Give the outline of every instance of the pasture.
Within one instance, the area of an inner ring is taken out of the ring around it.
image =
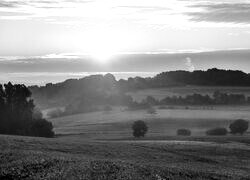
[[[191,130],[193,135],[197,136],[205,135],[205,131],[210,128],[221,127],[227,128],[232,121],[236,119],[250,119],[250,107],[246,106],[242,107],[229,106],[229,107],[222,106],[216,107],[190,107],[189,109],[185,109],[185,107],[176,107],[176,109],[157,109],[155,114],[148,114],[146,110],[132,111],[125,110],[125,107],[118,107],[108,112],[96,112],[79,114],[57,118],[49,120],[54,124],[56,134],[64,135],[75,134],[81,134],[87,138],[112,138],[110,139],[125,137],[131,137],[132,135],[131,125],[136,120],[143,120],[148,124],[149,128],[148,136],[171,136],[176,135],[176,130],[180,128],[187,128]]]

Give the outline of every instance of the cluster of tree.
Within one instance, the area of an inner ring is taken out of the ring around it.
[[[150,78],[134,77],[136,78],[128,78],[128,80],[121,79],[118,82],[112,74],[100,75],[94,75],[86,77],[79,79],[70,79],[65,81],[61,83],[54,84],[50,83],[40,87],[34,86],[29,87],[30,91],[31,90],[36,103],[42,108],[49,107],[64,106],[68,104],[72,103],[77,99],[92,92],[96,92],[103,91],[108,92],[111,94],[116,93],[114,94],[125,92],[141,89],[154,88],[159,88],[173,86],[197,85],[216,86],[250,86],[250,74],[247,74],[241,71],[223,70],[218,69],[214,68],[206,71],[196,71],[192,72],[184,71],[176,71],[164,72],[159,74],[154,77]]]
[[[133,90],[149,88],[160,88],[172,86],[196,85],[207,86],[250,86],[250,74],[245,73],[241,71],[225,70],[214,68],[206,71],[202,71],[200,70],[191,72],[187,71],[175,71],[163,72],[159,74],[152,78],[142,78],[140,77],[130,78],[127,80],[120,80],[119,85],[122,89],[129,90],[127,91]]]
[[[230,131],[229,131],[225,128],[220,127],[207,130],[206,133],[207,135],[214,136],[219,136],[228,135],[226,134],[230,133],[234,135],[238,134],[243,135],[247,130],[249,126],[249,125],[248,121],[240,119],[238,120],[237,120],[231,123],[229,126]]]
[[[232,105],[241,104],[249,104],[250,102],[250,97],[247,97],[243,94],[232,94],[224,93],[219,91],[215,91],[212,96],[199,94],[196,93],[191,95],[187,95],[183,97],[181,96],[173,96],[171,97],[169,96],[161,100],[158,100],[151,96],[149,96],[140,103],[134,103],[134,107],[136,105],[139,107],[144,106],[142,107],[146,107],[150,105],[227,105],[234,104]]]
[[[118,105],[129,106],[129,104],[133,103],[133,101],[132,97],[124,94],[108,94],[105,92],[98,92],[92,91],[91,93],[85,94],[81,97],[80,97],[73,102],[67,105],[64,110],[60,109],[56,109],[49,112],[48,115],[49,117],[53,118],[57,117],[64,116],[81,113],[85,113],[99,111],[108,111],[112,110],[112,106]]]
[[[237,120],[236,120],[229,125],[230,133],[234,135],[237,134],[243,135],[248,129],[249,127],[249,122],[245,120],[239,119]],[[148,132],[148,128],[147,124],[143,121],[142,120],[138,120],[133,123],[132,128],[133,132],[133,136],[137,138],[144,137],[147,132]],[[207,130],[206,133],[207,135],[216,136],[226,135],[228,134],[228,130],[226,128],[222,128],[218,127],[220,128],[215,128]],[[177,131],[177,135],[180,136],[189,136],[191,135],[191,131],[188,129],[178,129]]]
[[[18,84],[14,85],[9,82],[8,84],[4,84],[4,86],[0,85],[0,133],[2,134],[23,135],[32,136],[53,137],[54,135],[52,123],[42,118],[42,114],[39,110],[35,108],[33,101],[31,98],[31,93],[28,88],[23,85]]]
[[[63,106],[64,107],[77,101],[80,99],[88,98],[89,101],[88,96],[94,97],[96,96],[101,98],[105,98],[104,96],[112,95],[120,93],[117,87],[117,82],[115,78],[112,74],[108,74],[104,75],[93,75],[89,76],[79,79],[69,79],[63,82],[55,84],[50,83],[40,87],[34,86],[29,87],[32,93],[32,97],[34,98],[36,104],[37,104],[42,108],[59,107]],[[102,99],[99,100],[102,101]]]

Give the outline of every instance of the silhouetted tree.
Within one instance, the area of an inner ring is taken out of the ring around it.
[[[34,135],[33,125],[39,120],[42,118],[42,114],[35,112],[36,110],[32,99],[31,98],[31,93],[28,88],[24,85],[20,85],[20,84],[13,85],[9,82],[8,84],[4,84],[4,89],[2,85],[0,85],[0,133],[4,134],[25,135]],[[52,130],[53,126],[50,130],[51,132]]]
[[[238,120],[237,120],[230,124],[229,128],[230,128],[232,134],[241,134],[241,135],[245,133],[247,130],[249,126],[249,122],[245,120],[240,119]]]
[[[42,137],[52,137],[54,136],[53,127],[52,123],[47,121],[48,120],[42,119],[38,119],[34,121],[33,120],[31,126],[31,130],[30,134],[33,136]]]
[[[226,128],[222,128],[218,127],[220,128],[215,128],[207,130],[206,133],[207,135],[216,136],[220,136],[227,135],[228,132]]]
[[[148,130],[148,128],[145,122],[141,120],[137,120],[139,121],[135,121],[133,124],[132,128],[133,132],[133,136],[136,137],[144,137]]]
[[[178,129],[177,131],[177,135],[180,136],[190,136],[191,135],[191,131],[188,129]]]

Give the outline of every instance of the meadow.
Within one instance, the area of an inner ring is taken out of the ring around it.
[[[164,140],[116,140],[98,140],[87,140],[80,135],[72,136],[64,136],[51,139],[0,135],[0,179],[59,179],[108,180],[116,179],[121,180],[161,180],[174,179],[178,180],[182,179],[189,180],[193,179],[202,180],[210,179],[219,180],[225,180],[229,179],[236,180],[246,180],[250,178],[250,138],[246,136],[242,137],[191,137],[185,138],[169,137]]]
[[[205,131],[210,128],[221,127],[228,128],[229,124],[236,119],[243,119],[250,120],[250,106],[187,106],[174,106],[162,108],[155,106],[156,114],[150,114],[145,110],[139,110],[133,111],[129,110],[125,107],[113,107],[113,110],[78,114],[50,119],[54,126],[54,130],[56,134],[56,138],[40,138],[17,136],[0,135],[0,179],[57,179],[110,180],[114,179],[119,180],[161,180],[174,179],[179,180],[183,179],[188,180],[194,179],[201,180],[211,179],[218,180],[225,180],[229,179],[236,180],[245,180],[250,179],[250,136],[249,131],[243,136],[232,135],[222,136],[206,136]],[[132,135],[132,123],[137,120],[144,120],[150,129],[144,138],[134,138]],[[180,128],[186,128],[192,130],[192,135],[189,137],[176,136],[176,130]],[[162,90],[145,90],[144,93],[151,92],[156,97]]]
[[[129,137],[133,136],[131,128],[133,122],[137,120],[143,120],[148,124],[149,128],[148,136],[172,136],[176,135],[176,130],[180,128],[187,128],[191,130],[193,135],[204,135],[207,129],[218,127],[228,127],[230,123],[236,119],[250,119],[250,106],[238,107],[231,106],[201,107],[193,106],[188,109],[184,109],[187,107],[175,107],[175,109],[156,109],[156,114],[148,114],[146,110],[130,111],[127,110],[123,107],[119,107],[115,108],[111,111],[106,112],[104,111],[79,114],[52,119],[50,119],[54,125],[56,134],[64,135],[71,134],[79,134],[86,135],[86,138],[94,137],[95,138],[106,138]]]

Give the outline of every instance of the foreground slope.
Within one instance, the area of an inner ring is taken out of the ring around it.
[[[0,179],[95,179],[105,179],[109,180],[116,179],[154,180],[175,179],[248,179],[250,178],[250,137],[212,138],[207,139],[204,137],[173,140],[170,139],[163,141],[86,141],[82,140],[81,136],[67,136],[59,138],[51,139],[11,136],[0,136]]]

